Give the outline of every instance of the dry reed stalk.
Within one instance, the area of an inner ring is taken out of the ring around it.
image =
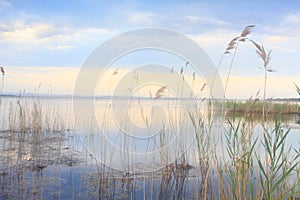
[[[264,74],[264,85],[263,102],[263,111],[262,109],[263,121],[264,119],[266,114],[265,111],[265,104],[267,89],[267,73],[269,72],[273,72],[277,71],[269,67],[268,66],[271,59],[271,54],[272,50],[271,50],[267,53],[264,48],[263,45],[260,45],[255,42],[252,40],[250,40],[254,45],[256,48],[256,52],[260,58],[261,58],[263,62]]]
[[[5,72],[3,67],[1,65],[0,67],[0,71],[2,75],[1,80],[2,83],[1,83],[0,98],[0,106],[1,108],[2,98],[1,100],[4,86],[4,80]]]
[[[231,71],[238,47],[239,43],[241,42],[245,42],[247,38],[247,37],[251,32],[255,25],[250,25],[246,26],[240,35],[234,38],[229,42],[225,51],[223,55],[226,54],[231,54],[233,49],[233,54],[229,67],[229,68],[226,80],[224,94],[225,95],[227,90],[229,78]]]
[[[300,95],[300,87],[294,83],[297,93]]]

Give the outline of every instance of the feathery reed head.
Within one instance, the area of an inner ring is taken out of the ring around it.
[[[185,67],[187,67],[188,66],[190,62],[188,61],[187,60]]]
[[[116,69],[113,73],[113,75],[117,75],[119,70],[120,69]]]
[[[160,87],[156,92],[154,100],[155,99],[161,98],[164,94],[165,96],[165,91],[167,87],[168,86],[164,86]]]
[[[2,74],[3,77],[5,75],[5,73],[4,69],[1,65],[0,70]]]
[[[229,42],[225,51],[224,54],[230,54],[232,49],[235,49],[237,47],[237,43],[240,42],[245,42],[247,38],[247,36],[251,33],[252,29],[256,26],[254,25],[250,25],[246,26],[240,35],[241,36],[238,36],[234,38]]]
[[[239,39],[239,37],[236,37],[234,38],[229,42],[225,51],[224,54],[230,54],[232,49],[235,49],[236,47],[237,42]]]
[[[255,42],[256,41],[250,40],[254,45],[256,48],[256,52],[263,61],[264,63],[264,67],[265,69],[266,67],[267,71],[272,72],[276,71],[275,70],[270,68],[268,68],[268,70],[267,67],[269,63],[271,58],[271,54],[272,50],[270,50],[267,54],[266,52],[263,46],[264,45],[260,45]]]
[[[245,38],[250,34],[252,30],[255,26],[256,25],[249,25],[245,27],[240,36],[240,38]]]

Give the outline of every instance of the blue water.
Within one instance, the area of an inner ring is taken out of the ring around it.
[[[109,199],[194,199],[200,195],[201,187],[201,178],[199,168],[188,170],[181,170],[175,171],[170,167],[169,176],[164,171],[163,167],[170,165],[181,158],[182,152],[186,153],[185,162],[196,167],[199,162],[195,144],[194,128],[189,115],[190,104],[181,104],[172,100],[155,101],[134,99],[131,103],[131,108],[121,112],[125,105],[120,99],[118,104],[112,105],[106,98],[95,101],[95,111],[90,113],[87,109],[78,119],[73,113],[73,101],[69,98],[29,98],[7,97],[2,99],[0,110],[1,121],[0,126],[0,199],[98,199],[102,197]],[[214,139],[208,142],[211,146],[208,152],[215,151],[217,156],[225,156],[225,161],[229,159],[227,154],[222,154],[221,138],[224,130],[229,128],[228,124],[222,116],[215,114],[211,125],[208,118],[203,118],[206,122],[203,126],[210,132]],[[49,124],[43,122],[42,134],[35,135],[34,131],[20,132],[11,129],[19,126],[18,116],[20,111],[19,100],[26,115],[26,123],[32,123],[34,105],[41,109],[42,120],[48,120]],[[300,125],[295,123],[298,116],[287,116],[281,125],[284,132],[291,129],[285,144],[287,148],[300,148]],[[113,114],[113,106],[117,106],[120,116],[127,112],[133,126],[128,126],[126,119],[120,123]],[[263,131],[258,119],[253,127],[254,137],[261,138]],[[216,178],[214,174],[210,172],[212,178],[210,189],[217,194]],[[267,124],[272,131],[274,122]],[[205,115],[204,108],[197,111]],[[160,112],[164,112],[166,116],[162,117]],[[85,99],[80,99],[81,103],[85,103]],[[196,105],[201,107],[206,105]],[[258,149],[262,149],[261,145]]]

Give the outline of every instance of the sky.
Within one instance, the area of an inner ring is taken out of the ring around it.
[[[23,90],[31,92],[62,94],[72,94],[77,75],[84,62],[93,50],[103,42],[123,32],[146,27],[157,27],[169,29],[183,34],[197,42],[217,66],[229,41],[240,34],[244,27],[251,24],[256,25],[249,38],[263,44],[266,50],[272,50],[270,66],[277,71],[268,75],[268,88],[267,96],[275,98],[282,97],[298,97],[293,83],[300,84],[300,1],[294,0],[286,1],[282,0],[274,1],[238,1],[228,0],[196,1],[192,0],[182,1],[130,1],[74,0],[70,1],[46,0],[42,1],[34,0],[0,0],[0,61],[6,72],[4,79],[3,92],[17,92]],[[236,54],[230,77],[226,95],[230,98],[248,98],[263,90],[263,77],[262,62],[256,54],[253,46],[249,41],[240,46]],[[147,62],[161,62],[160,55],[153,53],[146,55],[137,53],[116,63],[125,72],[132,67]],[[225,80],[230,64],[231,55],[226,55],[219,69],[220,76]],[[183,60],[164,58],[164,62],[179,68],[186,63]],[[105,88],[109,87],[106,82]]]

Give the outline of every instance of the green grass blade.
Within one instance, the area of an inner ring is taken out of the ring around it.
[[[273,193],[277,188],[287,177],[291,175],[292,172],[298,164],[299,163],[295,163],[293,166],[288,169],[288,171],[283,174],[275,183],[271,189],[271,193]]]

